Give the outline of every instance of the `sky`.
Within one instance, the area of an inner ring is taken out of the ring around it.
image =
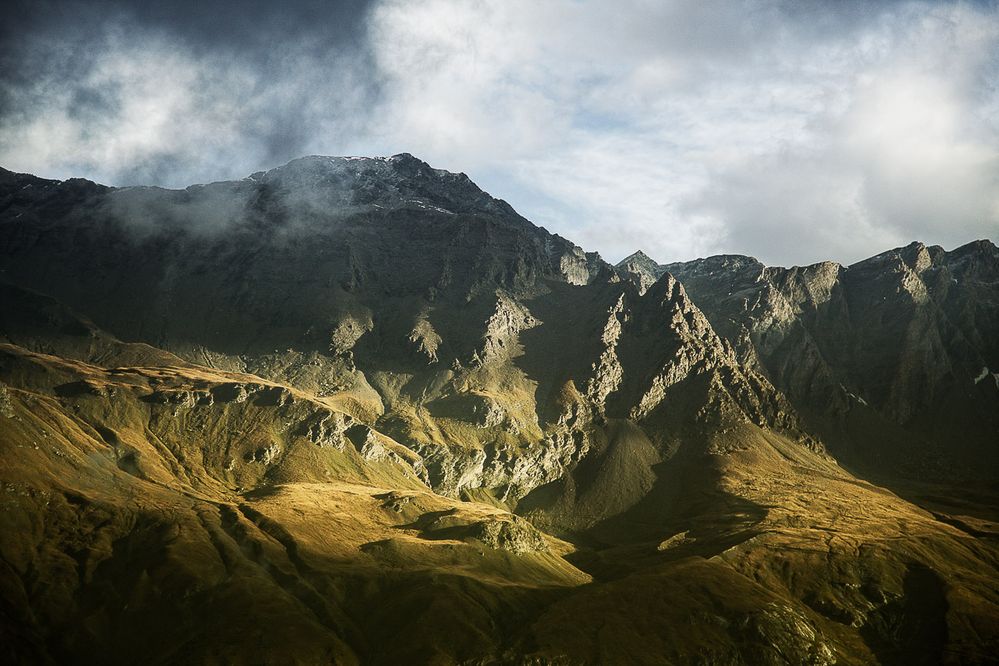
[[[380,156],[409,152],[438,168],[467,173],[481,188],[509,202],[525,217],[615,262],[639,248],[662,263],[722,253],[750,254],[771,265],[799,265],[830,259],[846,264],[914,240],[951,248],[981,237],[999,241],[999,2],[880,2],[796,0],[612,0],[377,0],[360,2],[163,0],[159,2],[14,0],[5,3],[0,28],[0,167],[52,178],[82,177],[116,186],[143,184],[175,187],[245,176],[307,154]]]

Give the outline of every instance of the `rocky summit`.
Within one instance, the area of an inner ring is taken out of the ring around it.
[[[470,181],[404,154],[386,158],[306,157],[244,179],[178,189],[108,187],[78,179],[56,181],[0,170],[0,645],[4,663],[449,664],[890,664],[990,663],[999,652],[999,250],[987,240],[950,250],[915,243],[855,264],[777,268],[734,254],[663,266],[639,251],[615,266],[532,223]]]

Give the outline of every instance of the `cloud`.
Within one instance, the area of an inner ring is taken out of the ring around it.
[[[936,3],[649,3],[640,1],[605,4],[579,2],[527,3],[382,2],[373,12],[372,51],[387,82],[384,111],[412,151],[440,164],[459,165],[490,190],[502,186],[514,205],[529,217],[616,260],[639,246],[664,262],[716,252],[750,252],[771,263],[800,263],[828,258],[851,261],[914,238],[953,245],[999,230],[996,99],[999,23],[995,7]]]
[[[809,137],[733,162],[711,172],[703,192],[687,203],[688,211],[703,212],[724,223],[725,235],[718,247],[801,263],[832,257],[848,262],[868,256],[873,248],[897,245],[916,239],[952,247],[976,238],[993,237],[999,230],[999,132],[995,122],[999,22],[986,20],[975,9],[957,6],[915,13],[908,22],[886,22],[859,35],[861,43],[871,46],[845,52],[846,64],[832,103],[809,116]]]
[[[83,176],[116,185],[151,184],[176,187],[198,182],[245,176],[252,171],[297,157],[310,148],[332,148],[363,131],[367,108],[377,93],[364,50],[349,43],[327,41],[322,33],[304,27],[296,38],[265,45],[243,32],[242,22],[234,18],[235,29],[214,40],[202,35],[186,20],[161,25],[142,22],[135,12],[111,6],[112,14],[78,32],[60,20],[42,26],[19,48],[30,76],[17,69],[4,80],[2,116],[5,130],[0,136],[0,154],[6,166],[53,177]]]
[[[102,2],[98,13],[81,3],[43,4],[7,29],[0,89],[0,160],[6,167],[59,177],[79,175],[114,184],[146,183],[175,186],[243,175],[308,153],[382,155],[408,151],[442,168],[466,172],[487,191],[506,199],[527,217],[615,261],[639,247],[663,262],[722,252],[750,253],[770,263],[802,263],[828,258],[849,262],[916,238],[949,246],[999,233],[999,11],[994,3],[715,1],[690,2],[529,0],[324,3],[319,2],[227,4],[185,1],[168,3]]]

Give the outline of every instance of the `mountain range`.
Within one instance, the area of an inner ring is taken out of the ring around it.
[[[990,663],[999,648],[999,248],[983,239],[950,251],[914,242],[850,266],[767,267],[751,257],[727,255],[662,266],[639,251],[615,266],[532,223],[469,180],[402,153],[388,158],[305,157],[243,179],[173,190],[150,187],[111,188],[80,179],[57,181],[0,170],[0,615],[3,658],[10,663],[505,663],[890,664]]]

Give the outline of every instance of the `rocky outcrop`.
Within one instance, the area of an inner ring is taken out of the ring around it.
[[[408,338],[415,346],[417,351],[421,354],[426,357],[429,363],[436,363],[438,360],[437,352],[442,342],[442,339],[428,319],[425,313],[421,313],[417,318],[411,331]]]
[[[500,291],[497,296],[494,312],[485,323],[486,327],[482,349],[476,353],[472,360],[472,365],[478,365],[502,361],[520,353],[517,348],[520,332],[542,324],[533,317],[528,309]]]
[[[644,294],[666,271],[665,267],[659,265],[643,252],[639,250],[615,265],[615,270],[625,278],[635,284],[640,294]]]
[[[524,520],[514,517],[509,521],[482,521],[475,524],[468,534],[473,538],[492,548],[508,551],[517,554],[544,552],[549,552],[548,546],[540,532]]]
[[[593,375],[589,380],[586,393],[588,399],[602,410],[605,405],[606,397],[620,387],[624,372],[616,352],[617,345],[623,332],[623,324],[627,319],[625,308],[624,293],[609,310],[606,324],[600,338],[603,348],[599,360],[591,365]]]

